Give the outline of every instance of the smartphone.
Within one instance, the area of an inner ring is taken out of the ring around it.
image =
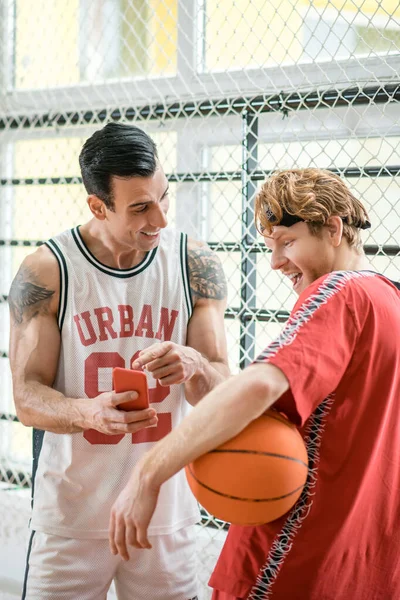
[[[138,393],[138,398],[118,405],[118,409],[127,411],[138,410],[143,410],[149,407],[149,397],[147,381],[147,377],[145,373],[141,371],[117,367],[114,368],[112,377],[113,381],[113,388],[116,392],[135,391]]]

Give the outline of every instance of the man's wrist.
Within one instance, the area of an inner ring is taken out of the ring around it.
[[[191,378],[189,379],[193,379],[202,378],[205,376],[208,363],[207,359],[206,359],[199,351],[195,350],[197,356],[196,357],[197,359],[196,364],[196,368]]]
[[[91,428],[91,422],[89,416],[89,404],[88,399],[81,398],[79,399],[74,399],[70,401],[75,410],[74,420],[73,424],[77,427],[83,430],[87,430]]]
[[[140,459],[137,464],[134,472],[136,477],[139,477],[140,487],[150,491],[158,491],[164,481],[159,468],[157,468],[157,461],[152,460],[150,453],[147,454]]]

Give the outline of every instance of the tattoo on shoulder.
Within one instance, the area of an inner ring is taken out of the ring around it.
[[[206,246],[201,246],[193,248],[188,248],[188,262],[191,292],[194,300],[201,298],[220,300],[224,299],[227,294],[227,287],[225,275],[219,259],[212,250]]]
[[[12,317],[17,324],[21,324],[25,318],[28,322],[40,314],[47,314],[51,298],[55,292],[41,285],[31,269],[25,266],[21,266],[11,286],[8,300]]]

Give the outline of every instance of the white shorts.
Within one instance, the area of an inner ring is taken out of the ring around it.
[[[107,540],[83,539],[71,539],[33,531],[28,558],[24,589],[22,600],[106,600],[108,590],[114,579],[118,600],[197,600],[197,588],[195,545],[195,530],[193,525],[168,535],[150,536],[151,549],[143,549],[129,548],[130,560],[126,562],[111,554]]]

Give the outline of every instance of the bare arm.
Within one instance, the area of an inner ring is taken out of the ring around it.
[[[159,486],[187,464],[203,454],[215,448],[239,433],[252,421],[268,410],[289,387],[289,383],[283,372],[275,366],[267,364],[254,364],[237,375],[224,382],[208,394],[184,420],[178,427],[149,452],[146,471],[154,484]]]
[[[55,378],[60,348],[60,336],[56,317],[59,293],[59,278],[56,260],[52,258],[48,250],[41,248],[24,260],[12,284],[9,295],[10,317],[10,363],[13,379],[14,400],[18,417],[23,424],[58,432],[72,432],[82,430],[78,425],[80,414],[78,403],[74,403],[51,388]]]
[[[154,446],[139,462],[135,468],[128,484],[119,497],[112,510],[110,522],[110,542],[111,550],[114,554],[119,553],[124,559],[128,557],[127,544],[139,547],[150,547],[147,535],[147,528],[156,505],[160,486],[183,467],[201,455],[217,447],[243,430],[249,423],[271,407],[274,403],[290,386],[285,374],[276,367],[268,364],[251,365],[238,375],[230,378],[208,394],[182,422],[179,426]]]
[[[117,405],[125,399],[131,398],[133,393],[115,394],[110,391],[91,400],[86,398],[68,398],[52,388],[56,375],[61,343],[57,319],[59,295],[59,273],[56,259],[48,248],[42,247],[24,260],[12,284],[9,295],[10,317],[10,364],[12,373],[14,397],[18,419],[25,425],[57,433],[72,433],[91,428],[107,433],[126,433],[150,424],[149,420],[155,416],[154,410],[136,412],[135,421],[146,418],[147,422],[142,420],[140,426],[128,416],[133,414],[116,410]]]
[[[218,256],[205,244],[189,241],[188,246],[188,261],[191,293],[194,305],[193,313],[189,323],[187,337],[187,345],[200,352],[200,359],[197,371],[185,384],[186,397],[191,404],[195,403],[230,375],[228,364],[224,317],[227,301],[227,287],[225,275]]]
[[[192,315],[188,324],[186,346],[168,342],[156,343],[142,352],[132,367],[137,368],[144,366],[164,386],[183,383],[187,400],[194,405],[208,392],[229,376],[229,372],[224,321],[224,314],[226,306],[226,281],[220,261],[216,254],[204,243],[188,241],[188,258],[190,286],[194,307]]]

